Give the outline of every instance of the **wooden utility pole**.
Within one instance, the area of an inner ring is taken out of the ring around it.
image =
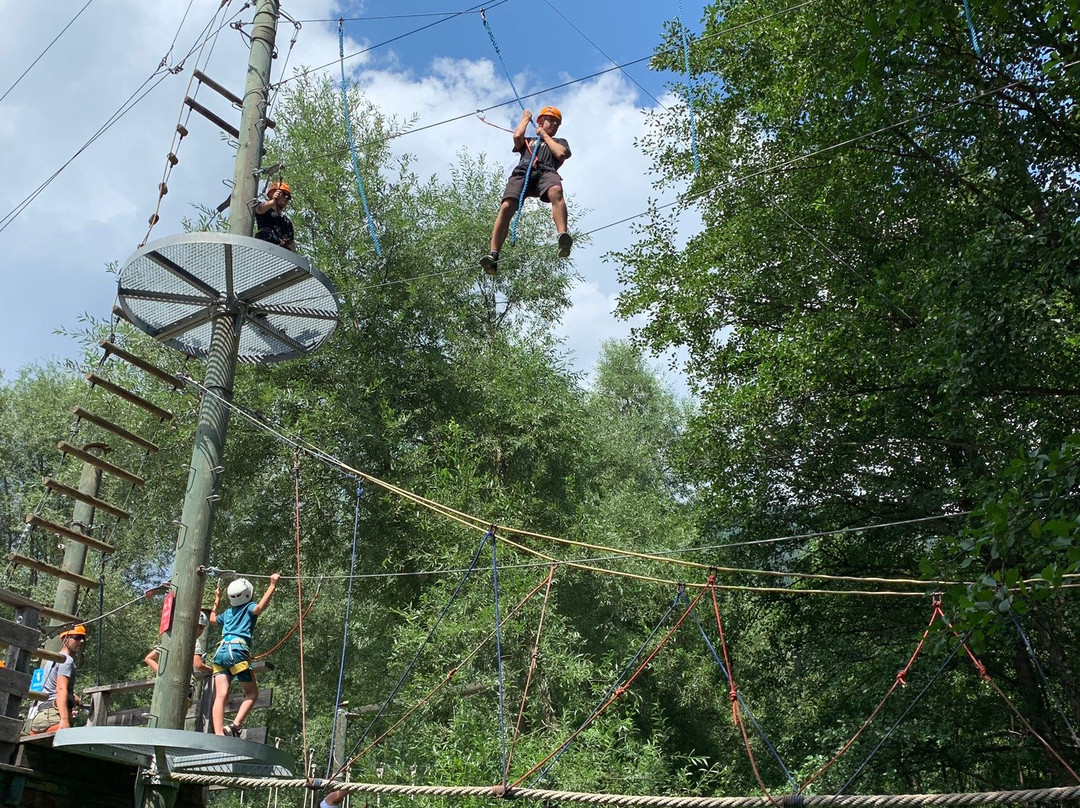
[[[203,569],[208,563],[212,525],[225,468],[223,455],[238,354],[242,312],[230,290],[220,298],[215,309],[204,384],[208,392],[202,399],[176,549],[171,585],[174,598],[172,624],[162,637],[159,667],[151,706],[150,727],[183,730],[196,636],[196,627],[205,584]],[[251,44],[230,207],[230,233],[251,238],[267,110],[271,64],[275,47],[279,0],[259,0],[251,36]]]

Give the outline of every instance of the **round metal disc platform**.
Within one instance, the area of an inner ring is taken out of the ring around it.
[[[118,297],[123,314],[144,332],[188,355],[204,357],[209,354],[213,319],[218,313],[229,312],[240,316],[239,360],[252,365],[292,359],[314,351],[331,335],[338,321],[338,302],[333,284],[299,255],[272,243],[245,236],[221,233],[192,233],[159,239],[142,247],[129,258],[120,271]]]
[[[170,772],[287,778],[292,777],[292,759],[282,750],[234,737],[179,730],[136,727],[105,726],[69,728],[56,732],[51,745],[55,748],[90,757],[148,767],[153,763],[163,776]]]

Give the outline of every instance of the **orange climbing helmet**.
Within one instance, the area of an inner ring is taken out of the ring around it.
[[[78,624],[60,633],[59,637],[64,638],[70,636],[79,636],[83,637],[87,636],[87,630],[84,624]]]
[[[538,123],[542,117],[549,116],[555,118],[561,125],[562,119],[562,115],[559,109],[553,106],[545,106],[540,111],[537,117],[537,121]]]
[[[272,184],[271,184],[267,191],[268,195],[277,190],[283,191],[291,197],[291,190],[288,184],[283,181],[278,181]]]

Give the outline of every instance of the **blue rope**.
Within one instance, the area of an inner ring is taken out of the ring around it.
[[[968,0],[963,0],[963,5],[965,18],[970,34],[974,51],[977,56],[981,56],[981,51],[978,40],[977,33],[973,24]]]
[[[741,692],[736,691],[736,697],[739,704],[747,716],[758,735],[780,767],[794,792],[799,792],[799,786],[786,766],[778,752],[743,699]],[[691,617],[698,629],[711,655],[730,685],[731,676],[702,625],[698,619],[696,613],[692,611]],[[689,604],[689,598],[684,594],[685,601]]]
[[[354,137],[351,125],[351,118],[347,95],[347,88],[344,65],[343,24],[343,19],[339,19],[339,54],[341,73],[341,89],[343,101],[343,109],[353,168],[356,179],[369,232],[372,238],[377,256],[382,257],[382,252],[372,216],[370,212],[361,177]]]
[[[595,718],[627,675],[635,666],[638,660],[651,645],[653,640],[680,602],[682,591],[680,590],[671,604],[639,648],[620,673],[580,727],[585,726]],[[572,739],[564,742],[546,765],[536,775],[530,783],[530,787],[535,787],[547,774],[570,745]]]
[[[492,539],[493,580],[494,596],[496,653],[499,705],[500,736],[502,756],[502,784],[505,788],[507,781],[507,751],[504,697],[503,664],[502,665],[500,612],[498,594],[498,575],[497,546],[498,542]],[[490,532],[494,535],[494,526]]]
[[[448,612],[475,567],[487,541],[493,537],[493,531],[485,533],[473,557],[469,567],[457,585],[454,591],[403,673],[373,719],[365,729],[363,734],[354,746],[350,756],[352,756],[367,737],[377,722],[381,718],[408,677],[418,661],[422,652],[431,639]]]
[[[349,633],[349,623],[352,597],[354,574],[357,553],[358,525],[363,487],[362,481],[357,480],[357,485],[354,512],[354,526],[346,604],[345,608],[343,640],[336,693],[334,717],[331,730],[326,778],[331,779],[335,747],[336,731],[338,727],[338,708],[341,702],[345,664]]]
[[[509,83],[514,93],[516,101],[524,112],[524,105],[517,91],[510,74],[502,57],[501,51],[497,43],[492,29],[487,20],[485,10],[481,8],[480,15],[485,28]]]
[[[690,86],[687,95],[689,105],[691,142],[695,175],[699,173],[699,157],[697,143],[696,124],[694,110],[694,97],[696,90],[696,81],[691,73],[690,60],[690,52],[686,26],[682,22],[683,13],[682,0],[679,0],[679,24],[683,48],[684,68]]]
[[[517,210],[511,224],[510,233],[510,244],[514,245],[516,241],[516,229],[523,210],[524,201],[530,177],[532,167],[535,162],[541,140],[538,136],[536,143],[536,149],[533,153],[533,157],[527,168],[522,190],[519,196]],[[485,11],[481,8],[481,18],[484,26],[520,108],[524,111],[524,105],[518,93],[505,63],[491,27],[487,20]]]
[[[942,664],[919,693],[905,709],[880,740],[864,761],[849,778],[838,790],[834,796],[840,796],[860,777],[866,766],[911,710],[943,672],[956,654],[958,649],[954,646]]]
[[[511,224],[510,233],[510,244],[513,246],[516,242],[516,231],[518,223],[523,211],[525,197],[531,174],[531,170],[536,161],[541,142],[541,140],[538,136],[535,141],[535,147],[532,151],[532,158],[527,167],[523,183],[522,190],[519,196],[517,210]],[[528,141],[526,138],[526,146],[528,149]]]
[[[1080,747],[1080,739],[1078,739],[1076,731],[1068,719],[1067,714],[1052,688],[1028,638],[1022,628],[1014,612],[1010,610],[1009,614],[1013,624],[1022,640],[1035,668],[1038,673],[1050,700],[1061,716],[1072,737],[1074,744]]]

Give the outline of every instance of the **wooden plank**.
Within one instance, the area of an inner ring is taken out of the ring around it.
[[[20,594],[4,589],[0,588],[0,602],[17,607],[28,607],[40,611],[42,604],[28,598]]]
[[[33,527],[43,529],[60,537],[78,542],[98,551],[110,554],[116,550],[113,546],[76,530],[47,520],[36,514],[27,514],[26,522]]]
[[[145,478],[135,473],[107,461],[101,456],[82,449],[66,441],[60,441],[57,446],[58,450],[63,453],[74,457],[82,462],[93,466],[134,486],[140,486],[145,484]]]
[[[173,419],[173,414],[136,394],[94,373],[88,373],[85,378],[91,383],[143,409],[161,420],[167,421]]]
[[[32,569],[44,574],[74,583],[83,588],[96,590],[99,586],[99,582],[86,576],[71,572],[20,554],[12,552],[8,554],[7,559],[10,563]]]
[[[10,694],[21,696],[25,695],[29,690],[31,677],[29,673],[24,673],[4,667],[0,669],[0,690]]]
[[[0,742],[11,743],[18,743],[20,738],[23,724],[23,720],[18,718],[13,718],[5,716],[0,716]]]
[[[9,647],[13,646],[27,650],[37,649],[42,634],[39,630],[7,620],[0,619],[0,643]]]
[[[154,688],[155,678],[136,680],[90,687],[81,691],[86,694],[108,693],[113,694],[150,690]]]
[[[47,488],[71,499],[80,501],[90,505],[96,509],[104,511],[121,519],[130,519],[130,514],[126,510],[104,500],[82,492],[77,489],[66,485],[51,477],[45,477],[41,483]]]
[[[109,354],[114,355],[135,367],[165,382],[175,389],[179,389],[183,383],[174,375],[144,359],[135,355],[106,339],[99,341],[99,346],[104,350],[106,358]]]
[[[75,623],[82,622],[78,616],[66,613],[47,606],[42,606],[40,610],[41,615],[53,621],[57,624]]]
[[[149,453],[155,453],[160,450],[157,444],[101,416],[91,412],[78,405],[73,408],[74,415],[80,419],[89,422],[118,437],[142,448]]]

